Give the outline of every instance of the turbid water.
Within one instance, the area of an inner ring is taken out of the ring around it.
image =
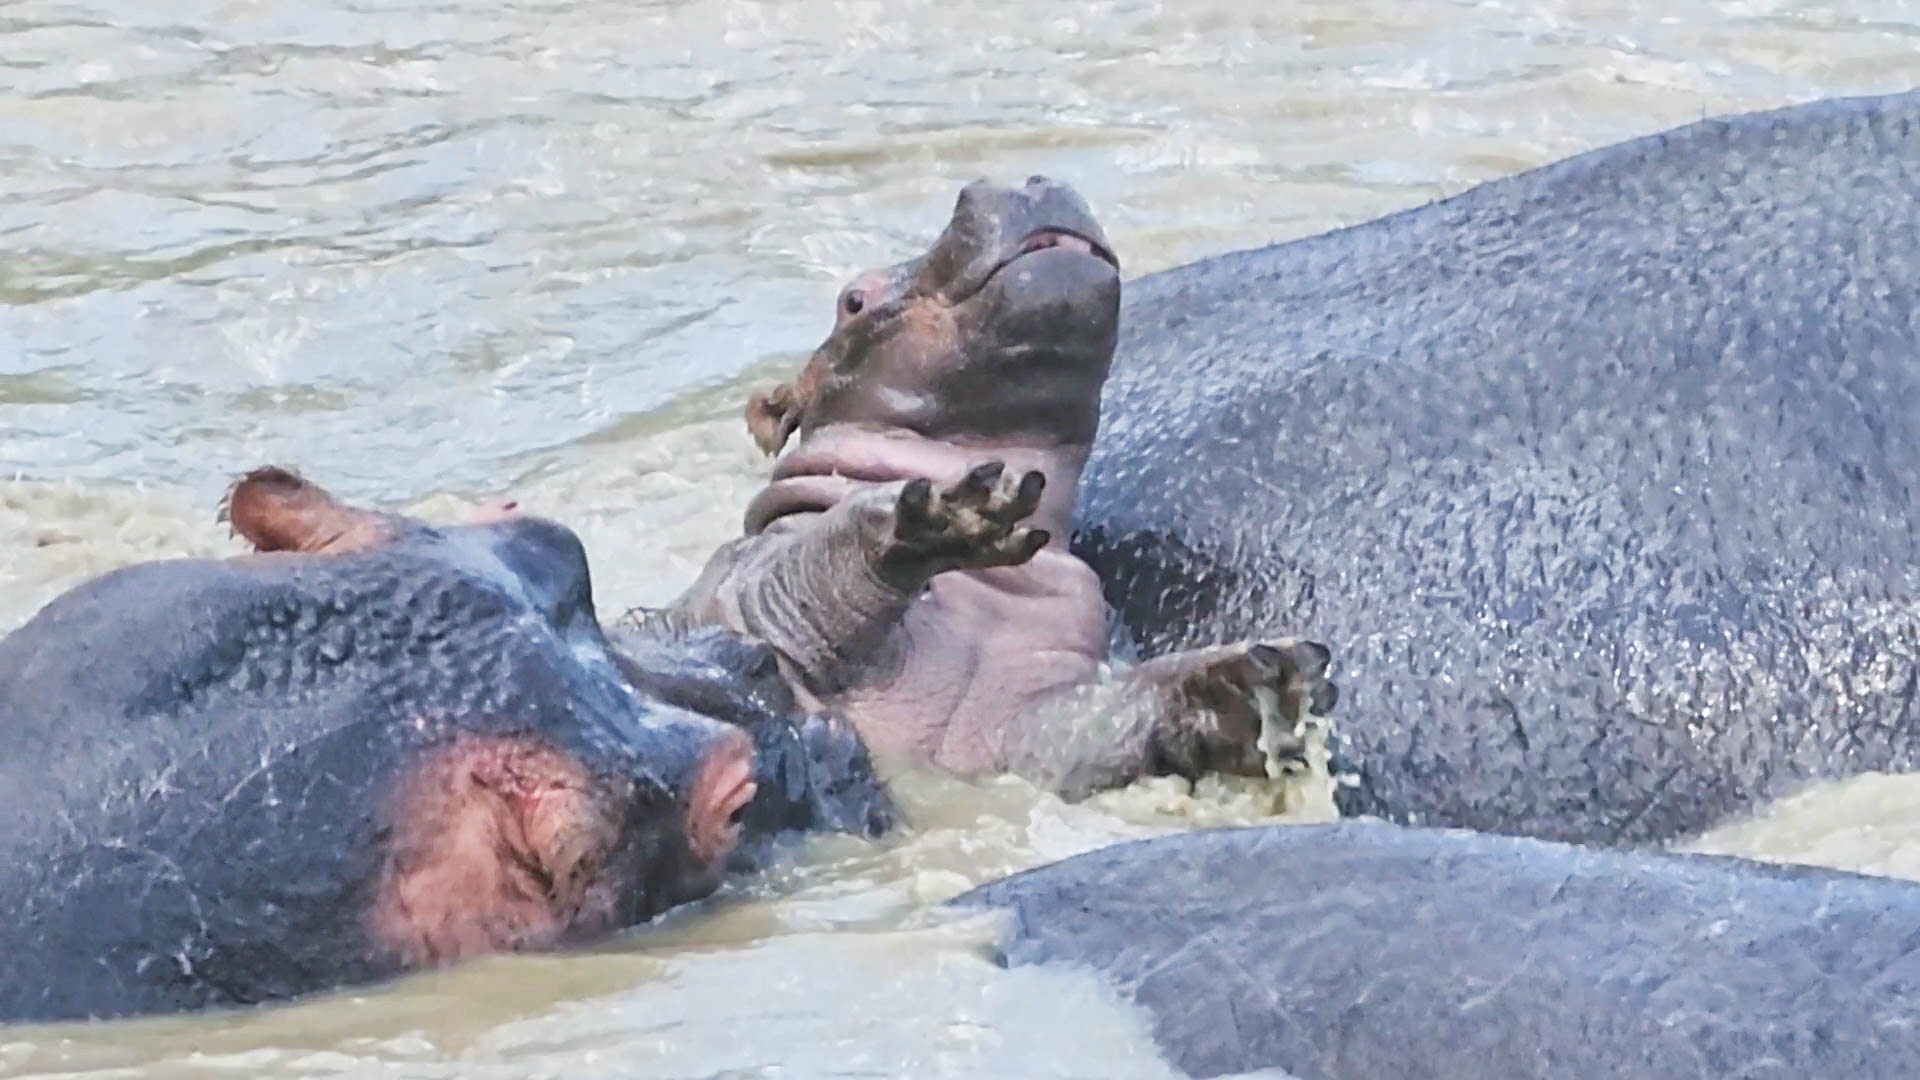
[[[790,367],[827,330],[837,284],[865,265],[901,258],[931,237],[965,179],[1050,173],[1083,189],[1132,273],[1374,217],[1585,149],[1711,114],[1920,83],[1920,19],[1909,4],[1454,2],[1195,0],[1028,3],[565,0],[0,0],[0,628],[87,576],[138,558],[233,551],[212,512],[234,473],[265,460],[295,464],[346,496],[443,517],[500,492],[576,525],[590,546],[603,608],[668,599],[731,530],[763,469],[736,416],[746,388]],[[1092,983],[1071,975],[997,972],[984,957],[985,926],[927,924],[925,908],[975,882],[1127,836],[1268,817],[1264,795],[1150,784],[1072,807],[1013,782],[974,786],[914,777],[901,784],[915,825],[887,844],[822,841],[794,866],[585,956],[504,958],[376,990],[250,1014],[67,1028],[0,1029],[0,1076],[1165,1076],[1135,1018]],[[1920,779],[1873,777],[1800,797],[1695,846],[1920,877]],[[1295,791],[1291,816],[1323,816],[1325,793]]]

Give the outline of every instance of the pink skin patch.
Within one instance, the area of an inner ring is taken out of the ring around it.
[[[235,532],[259,553],[284,552],[339,555],[373,550],[397,537],[400,519],[393,515],[349,507],[318,486],[282,467],[266,466],[251,471],[234,485],[224,502],[223,515]],[[520,515],[519,502],[502,497],[483,501],[473,511],[468,524],[488,526]]]
[[[375,947],[407,968],[433,967],[493,952],[549,949],[585,933],[617,930],[612,912],[622,909],[617,891],[634,883],[607,880],[601,871],[620,839],[619,815],[611,797],[574,758],[531,736],[461,736],[431,751],[402,781],[387,809],[392,832],[367,925]],[[688,848],[697,863],[696,891],[713,889],[741,833],[735,818],[755,796],[753,747],[744,732],[728,731],[701,763],[690,788],[684,825]]]
[[[753,780],[754,751],[750,741],[743,732],[729,731],[702,763],[692,786],[688,802],[688,830],[691,850],[695,859],[716,873],[740,840],[740,824],[734,819],[753,799],[758,787]]]
[[[370,550],[391,541],[397,533],[394,517],[343,505],[322,488],[283,468],[268,466],[253,470],[234,485],[227,497],[222,513],[235,532],[260,552],[299,552],[317,554],[346,554]]]
[[[548,947],[555,945],[589,905],[596,872],[618,837],[618,827],[590,776],[575,759],[530,737],[462,737],[434,750],[404,779],[387,810],[393,833],[376,889],[369,927],[374,944],[408,968],[438,965],[489,952]]]

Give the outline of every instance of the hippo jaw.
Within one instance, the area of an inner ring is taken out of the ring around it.
[[[754,398],[748,408],[749,427],[764,451],[776,454],[796,431],[804,439],[838,424],[906,431],[939,441],[971,437],[1088,446],[1098,425],[1099,399],[1117,340],[1120,282],[1118,264],[1085,202],[1068,186],[1037,177],[1018,190],[975,181],[960,192],[949,225],[924,256],[856,278],[837,302],[836,327],[793,383]]]
[[[1041,472],[1046,478],[1041,503],[1028,520],[1050,532],[1050,547],[1064,546],[1077,497],[1077,487],[1089,448],[1069,445],[1023,445],[967,440],[935,440],[907,430],[876,430],[863,426],[838,426],[809,437],[777,463],[770,483],[749,502],[744,521],[746,535],[757,535],[788,515],[820,513],[872,486],[924,478],[938,485],[951,485],[986,458],[1001,461],[1011,473]]]

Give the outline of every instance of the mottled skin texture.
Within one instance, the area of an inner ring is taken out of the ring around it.
[[[1013,769],[1074,795],[1153,771],[1264,773],[1268,759],[1255,746],[1265,720],[1291,740],[1304,708],[1333,706],[1324,647],[1275,634],[1158,659],[1137,667],[1101,696],[1094,681],[1108,655],[1105,613],[1096,577],[1063,545],[1078,477],[1098,421],[1100,389],[1111,361],[1120,288],[1117,265],[1085,204],[1071,189],[1036,177],[1017,190],[976,183],[963,190],[946,229],[925,256],[857,278],[839,298],[835,330],[795,381],[751,402],[748,424],[769,453],[800,437],[748,511],[746,535],[720,551],[660,622],[723,625],[774,647],[799,691],[851,724],[883,756],[974,774]]]
[[[1695,832],[1815,779],[1915,766],[1920,638],[1920,555],[1914,511],[1920,447],[1920,96],[1836,101],[1700,124],[1597,151],[1354,228],[1194,264],[1129,283],[1102,431],[1086,470],[1073,548],[1098,571],[1127,637],[1155,650],[1295,628],[1333,646],[1341,666],[1340,763],[1358,779],[1339,796],[1347,813],[1606,844],[1660,841]]]
[[[635,924],[713,890],[746,822],[759,830],[859,820],[880,793],[856,741],[742,706],[765,655],[722,634],[707,634],[645,664],[612,654],[596,620],[584,549],[564,526],[491,507],[477,524],[445,528],[342,506],[290,474],[268,468],[238,484],[228,504],[233,526],[262,552],[228,560],[177,560],[126,567],[68,592],[0,642],[0,723],[9,747],[0,761],[0,938],[0,1020],[63,1019],[254,1003],[349,985],[489,951],[554,947]],[[664,704],[643,688],[651,676],[681,680],[661,696],[690,702],[703,676],[724,686],[702,714]]]
[[[1197,1078],[1278,1066],[1304,1080],[1391,1077],[1419,1080],[1789,1077],[1905,1078],[1920,1074],[1920,884],[1810,868],[1771,866],[1722,857],[1634,853],[1487,834],[1352,822],[1194,833],[1111,847],[996,882],[956,902],[1009,909],[1015,915],[1001,960],[1091,967],[1149,1011],[1157,1041],[1171,1062]]]

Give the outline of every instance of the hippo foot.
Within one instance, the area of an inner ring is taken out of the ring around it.
[[[881,571],[889,577],[927,576],[953,569],[981,569],[1026,564],[1051,540],[1048,531],[1018,525],[1037,509],[1045,484],[1044,474],[1033,470],[1016,479],[1006,474],[1004,463],[996,461],[974,467],[958,482],[938,493],[924,477],[906,483],[894,507],[893,539],[881,560]]]
[[[1194,779],[1208,772],[1275,778],[1305,765],[1311,719],[1329,714],[1338,700],[1338,687],[1327,676],[1332,654],[1323,644],[1294,638],[1248,642],[1175,654],[1143,665],[1142,674],[1157,683],[1167,707],[1154,743],[1161,770]]]

